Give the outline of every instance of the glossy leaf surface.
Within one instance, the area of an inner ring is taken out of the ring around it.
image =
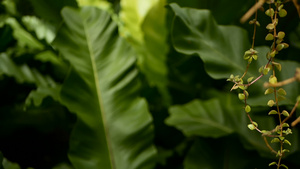
[[[84,7],[78,10],[70,8],[64,8],[62,13],[65,23],[59,31],[58,35],[53,44],[59,49],[65,59],[69,61],[73,67],[63,86],[61,94],[61,102],[68,107],[70,111],[76,113],[78,120],[71,137],[69,157],[75,168],[87,168],[128,169],[153,168],[155,162],[154,158],[156,151],[152,144],[153,132],[153,128],[151,124],[152,119],[147,109],[147,104],[145,100],[139,97],[140,83],[138,76],[138,70],[135,66],[136,60],[135,53],[125,40],[118,36],[117,24],[112,21],[109,13],[93,7]]]

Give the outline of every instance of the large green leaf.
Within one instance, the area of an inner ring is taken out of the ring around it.
[[[258,132],[250,131],[246,125],[250,123],[248,119],[242,109],[242,105],[236,97],[229,94],[222,94],[217,98],[205,101],[197,100],[192,101],[184,105],[179,106],[173,106],[169,108],[170,116],[166,120],[167,124],[175,127],[182,131],[186,136],[197,136],[218,138],[224,136],[234,133],[238,133],[244,144],[247,148],[252,149],[254,148],[262,154],[267,156],[270,155],[269,150],[266,146],[261,136]],[[275,127],[275,123],[272,118],[268,117],[260,116],[252,116],[253,120],[259,123],[261,129],[270,130]]]
[[[70,111],[76,113],[78,120],[71,137],[69,157],[75,168],[80,168],[131,169],[153,168],[155,164],[154,158],[157,151],[152,144],[153,134],[153,127],[151,123],[152,119],[147,109],[147,104],[145,99],[139,97],[141,84],[138,78],[138,70],[135,66],[136,59],[135,53],[125,40],[118,36],[118,32],[117,24],[112,21],[109,13],[94,7],[84,7],[78,10],[70,8],[64,8],[61,13],[66,23],[61,27],[53,44],[71,64],[73,68],[63,86],[61,96],[61,102],[68,107]]]
[[[166,18],[165,0],[151,0],[147,1],[141,0],[121,0],[121,6],[120,19],[124,24],[121,28],[121,35],[125,37],[130,43],[134,48],[138,55],[138,64],[141,70],[145,75],[151,86],[157,86],[161,93],[164,97],[166,102],[169,100],[168,95],[166,88],[167,82],[167,77],[166,56],[168,49],[166,41],[167,33],[165,26]]]
[[[209,75],[215,79],[226,78],[231,74],[242,74],[245,69],[246,62],[243,58],[244,51],[251,47],[248,40],[246,31],[234,26],[218,26],[211,14],[209,10],[200,10],[189,8],[181,8],[176,4],[170,4],[170,9],[175,13],[172,29],[172,41],[175,48],[178,52],[190,55],[195,54],[201,57],[205,65],[206,70]],[[253,73],[253,68],[249,73],[253,76],[257,75],[257,69]]]
[[[241,144],[237,138],[233,137],[226,137],[219,139],[197,139],[190,149],[184,161],[184,165],[185,169],[200,169],[198,168],[205,169],[251,169],[260,167],[265,168],[268,164],[269,159],[262,158],[256,153],[252,151],[246,151]]]
[[[236,26],[221,26],[217,24],[211,14],[209,10],[200,10],[189,8],[181,8],[176,4],[170,4],[170,8],[175,14],[172,25],[172,31],[171,35],[174,48],[179,52],[188,55],[197,55],[203,60],[206,72],[214,79],[226,79],[232,74],[241,76],[245,71],[247,63],[243,58],[244,52],[251,47],[246,31]],[[266,75],[249,88],[250,92],[249,103],[252,105],[266,105],[267,100],[271,99],[275,96],[269,95],[266,98],[263,94],[264,92],[263,83],[269,80],[268,79],[269,75]],[[266,47],[257,47],[255,48],[259,53],[259,57],[257,61],[253,61],[247,74],[248,76],[257,77],[261,74],[258,71],[259,68],[267,63],[266,54],[269,49]],[[279,81],[292,77],[296,69],[300,65],[294,62],[284,61],[277,61],[282,64],[283,70],[277,74]],[[294,84],[293,86],[287,86],[286,90],[289,95],[289,99],[281,104],[294,104],[296,99],[299,86]]]

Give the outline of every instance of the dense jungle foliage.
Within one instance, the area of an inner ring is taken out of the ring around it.
[[[255,4],[256,0],[81,0],[2,0],[0,7],[0,160],[2,169],[73,169],[242,169],[267,168],[269,163],[276,159],[275,155],[271,154],[260,133],[248,129],[249,120],[244,111],[243,102],[238,99],[236,91],[229,92],[233,84],[225,80],[232,74],[243,74],[247,64],[243,57],[245,51],[251,47],[253,26],[238,20]],[[300,66],[300,32],[299,17],[295,5],[290,1],[285,4],[285,8],[288,12],[287,16],[279,21],[277,29],[285,32],[285,40],[290,47],[276,56],[276,61],[282,65],[282,70],[278,75],[279,80],[290,78]],[[276,124],[278,119],[267,115],[270,108],[267,104],[268,96],[264,95],[264,83],[269,77],[264,77],[249,89],[252,118],[263,128],[270,129]],[[249,70],[249,74],[257,77],[259,67],[265,63],[270,43],[264,40],[267,33],[265,26],[270,20],[261,8],[257,13],[261,27],[257,27],[255,43],[255,48],[258,52],[258,59]],[[290,152],[285,154],[282,161],[291,169],[300,168],[300,147],[299,125],[296,125],[288,138],[291,143]],[[299,82],[295,82],[286,86],[287,99],[279,105],[290,112],[300,92]],[[287,123],[291,123],[300,115],[300,108],[295,113]]]

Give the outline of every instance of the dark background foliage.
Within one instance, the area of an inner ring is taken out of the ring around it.
[[[272,156],[263,154],[265,147],[261,149],[249,146],[247,137],[252,137],[252,134],[259,138],[259,134],[251,133],[242,134],[238,130],[247,126],[233,126],[229,116],[231,111],[242,111],[242,105],[235,100],[235,93],[228,94],[232,84],[226,82],[225,78],[212,78],[205,68],[205,60],[196,54],[190,55],[175,49],[176,45],[172,40],[172,34],[174,13],[168,5],[166,24],[168,32],[167,42],[169,50],[166,61],[168,72],[167,89],[171,97],[171,104],[166,106],[164,98],[157,87],[150,86],[144,73],[138,74],[142,80],[142,91],[140,96],[145,97],[148,103],[148,107],[153,119],[154,131],[154,144],[158,151],[156,169],[169,168],[176,169],[187,168],[191,169],[198,168],[208,169],[225,168],[265,168],[272,160]],[[62,163],[71,165],[68,156],[70,134],[76,122],[76,115],[72,113],[63,105],[51,97],[46,97],[38,107],[31,105],[24,110],[25,101],[30,91],[36,89],[37,85],[31,81],[21,80],[8,74],[0,74],[0,151],[8,160],[18,164],[23,168],[29,167],[46,169],[55,167]],[[209,106],[221,106],[224,114],[230,119],[228,125],[235,131],[220,137],[204,136],[195,134],[189,135],[167,120],[171,113],[170,107],[187,104],[196,99],[201,100],[201,104],[210,104],[205,102],[215,98],[219,100]],[[58,62],[48,60],[36,59],[35,55],[43,51],[49,51],[60,57],[59,52],[44,39],[38,42],[43,45],[43,49],[27,47],[21,48],[18,44],[19,39],[14,36],[14,29],[10,24],[6,24],[0,28],[0,51],[9,53],[14,63],[21,65],[25,63],[32,69],[36,69],[44,77],[48,76],[58,83],[63,83],[68,73],[70,67],[68,61]],[[191,0],[169,0],[168,3],[176,2],[179,6],[200,9],[208,9],[218,25],[234,25],[242,28],[248,32],[247,40],[250,44],[253,31],[252,25],[238,23],[240,18],[253,4],[254,0],[201,0],[197,1]],[[77,2],[73,0],[54,0],[50,1],[32,0],[14,0],[9,2],[16,5],[17,11],[7,11],[4,5],[0,5],[0,11],[3,16],[8,15],[13,16],[20,24],[24,15],[36,16],[46,21],[55,29],[59,28],[62,23],[61,9],[65,6],[78,7]],[[279,59],[299,62],[300,44],[300,36],[299,19],[296,9],[291,2],[286,5],[288,16],[281,20],[278,28],[287,34],[285,41],[290,44],[290,48],[279,55]],[[291,168],[299,168],[300,152],[298,146],[299,142],[298,137],[299,131],[295,129],[293,138],[296,143],[292,153],[283,161]],[[271,45],[265,42],[266,31],[263,26],[258,29],[256,40],[256,46]],[[267,108],[260,106],[256,106],[254,115],[263,123],[269,123],[269,119],[265,119],[263,114]],[[258,19],[262,26],[269,22],[263,11],[259,11]],[[110,0],[116,13],[120,10],[120,2],[116,0]],[[37,39],[38,35],[34,31],[27,29],[30,34]],[[21,25],[24,29],[27,25]],[[288,109],[291,105],[285,105]]]

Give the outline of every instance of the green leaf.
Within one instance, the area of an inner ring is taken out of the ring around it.
[[[108,10],[111,8],[112,4],[105,0],[76,0],[79,6],[93,6],[97,7],[101,9]]]
[[[289,115],[289,113],[285,110],[283,110],[281,114],[285,116],[286,117],[290,116]]]
[[[267,104],[270,108],[271,107],[275,104],[274,100],[269,100]]]
[[[248,124],[248,126],[247,127],[251,130],[255,130],[255,126],[252,124]]]
[[[16,40],[17,40],[18,46],[23,47],[21,48],[26,48],[28,47],[34,49],[41,50],[45,47],[43,45],[28,32],[23,28],[21,26],[15,18],[7,18],[6,20],[6,24],[10,25],[13,29],[13,35]]]
[[[192,101],[184,105],[179,105],[170,107],[169,110],[170,116],[166,120],[166,124],[175,127],[181,131],[187,136],[197,136],[218,138],[233,133],[238,133],[241,137],[245,146],[250,149],[255,149],[259,151],[262,155],[266,156],[270,155],[269,150],[266,146],[260,134],[256,134],[250,131],[247,127],[249,120],[246,115],[242,111],[242,105],[240,101],[236,96],[222,93],[218,98],[213,99],[205,101],[197,100]],[[275,123],[271,118],[260,118],[254,117],[257,122],[262,125],[261,128],[272,128]]]
[[[273,162],[269,163],[269,166],[276,165],[277,165],[277,162]]]
[[[258,168],[258,165],[264,166],[257,162],[263,158],[254,153],[250,151],[246,151],[240,141],[236,138],[227,137],[218,139],[198,139],[193,143],[184,160],[184,168],[189,169],[222,169],[226,168],[231,169],[245,169],[249,167],[249,161],[256,161],[254,166]]]
[[[246,68],[248,62],[243,59],[244,52],[248,50],[251,46],[247,33],[243,29],[233,26],[221,26],[217,25],[209,11],[190,8],[182,8],[172,2],[169,6],[174,15],[172,26],[171,36],[174,48],[178,52],[187,55],[191,55],[200,57],[204,64],[207,74],[216,79],[227,79],[231,74],[238,75],[242,75]],[[263,94],[265,89],[262,87],[264,82],[268,81],[268,77],[264,76],[248,88],[252,96],[246,102],[253,106],[264,106],[265,100],[273,99],[273,95],[265,96]],[[257,47],[258,55],[259,56],[257,62],[252,62],[248,71],[247,76],[252,77],[257,77],[261,74],[256,71],[263,65],[264,65],[268,62],[265,56],[269,51],[269,47]],[[300,66],[298,63],[291,61],[280,61],[283,71],[276,73],[276,77],[281,80],[288,79],[295,73],[295,69]],[[295,84],[292,84],[285,87],[286,92],[290,95],[288,99],[280,103],[280,105],[293,105],[297,96],[295,91],[299,91],[299,86]]]
[[[169,5],[171,9],[175,14],[172,25],[172,30],[171,34],[174,47],[178,52],[189,55],[197,54],[204,62],[207,73],[212,77],[216,79],[225,78],[232,74],[240,74],[244,71],[246,64],[242,57],[244,52],[250,45],[247,39],[241,39],[241,37],[246,36],[246,32],[239,28],[231,26],[218,26],[211,14],[208,10],[198,10],[190,8],[181,8],[176,4],[173,3]]]
[[[224,114],[225,114],[220,101],[216,99],[214,99],[204,102],[199,100],[195,100],[185,105],[181,106],[172,106],[169,110],[171,116],[165,121],[169,125],[174,126],[183,131],[186,136],[197,135],[207,137],[213,137],[215,138],[230,134],[233,132],[233,129],[229,127],[231,125],[225,123],[224,118],[225,118]]]
[[[0,152],[0,169],[4,169],[3,166],[3,162],[4,158],[2,152]]]
[[[279,113],[275,110],[271,110],[268,114],[269,115],[275,115]]]
[[[141,83],[138,74],[138,70],[135,66],[136,60],[135,53],[132,48],[128,45],[124,39],[118,36],[118,32],[117,24],[112,21],[109,13],[94,7],[84,7],[80,9],[63,8],[62,13],[65,23],[59,31],[53,44],[62,54],[65,59],[69,61],[73,68],[63,85],[61,93],[61,101],[69,110],[77,115],[77,122],[71,137],[69,156],[72,163],[75,168],[136,169],[142,168],[149,169],[154,167],[156,151],[152,143],[153,137],[153,132],[152,119],[149,113],[145,99],[139,97],[141,87]]]
[[[287,94],[285,90],[283,88],[279,88],[281,89],[278,89],[277,93],[278,91],[278,94],[286,96],[285,95]]]
[[[274,92],[274,89],[270,88],[269,88],[265,91],[264,95],[265,93],[265,95],[270,94]]]
[[[251,110],[251,108],[248,104],[245,108],[245,112],[249,113]]]
[[[240,100],[244,100],[245,98],[245,94],[241,93],[240,94],[239,92],[238,97]]]
[[[6,169],[21,169],[21,167],[16,163],[10,161],[5,158],[4,158],[2,162],[3,168]]]
[[[77,3],[76,0],[62,0],[64,1],[58,0],[54,0],[50,1],[44,0],[28,0],[30,1],[35,13],[40,17],[47,21],[49,21],[55,24],[55,26],[58,26],[62,20],[60,13],[60,12],[64,6],[66,6],[77,7]]]
[[[287,11],[285,9],[281,9],[279,12],[279,16],[281,17],[285,17],[287,15]]]
[[[30,92],[25,102],[26,106],[32,105],[31,104],[32,100],[33,101],[35,106],[39,106],[44,98],[48,96],[51,96],[54,100],[58,101],[59,97],[60,85],[57,84],[51,77],[40,74],[37,70],[33,69],[32,69],[27,65],[26,64],[20,65],[15,64],[5,53],[1,53],[0,56],[0,76],[6,75],[12,77],[14,77],[18,83],[22,84],[23,83],[29,83],[37,85],[37,89]]]
[[[279,165],[287,169],[289,168],[285,165],[283,164]]]
[[[289,142],[286,138],[284,141],[284,143],[290,145],[291,146],[290,140]]]
[[[142,72],[146,77],[151,86],[157,86],[160,92],[163,96],[166,102],[170,102],[169,94],[168,94],[166,86],[167,84],[167,76],[166,55],[168,51],[168,47],[166,42],[167,35],[167,31],[165,26],[166,22],[166,10],[165,6],[166,2],[165,0],[152,0],[148,1],[132,0],[122,0],[121,2],[120,21],[125,24],[120,28],[120,34],[132,45],[135,50],[137,54],[137,63],[140,68]]]
[[[43,39],[47,41],[47,43],[51,43],[55,37],[55,27],[48,23],[34,16],[24,16],[23,18],[22,16],[22,21],[28,30],[31,31],[35,32],[36,35],[39,40],[43,40]]]

